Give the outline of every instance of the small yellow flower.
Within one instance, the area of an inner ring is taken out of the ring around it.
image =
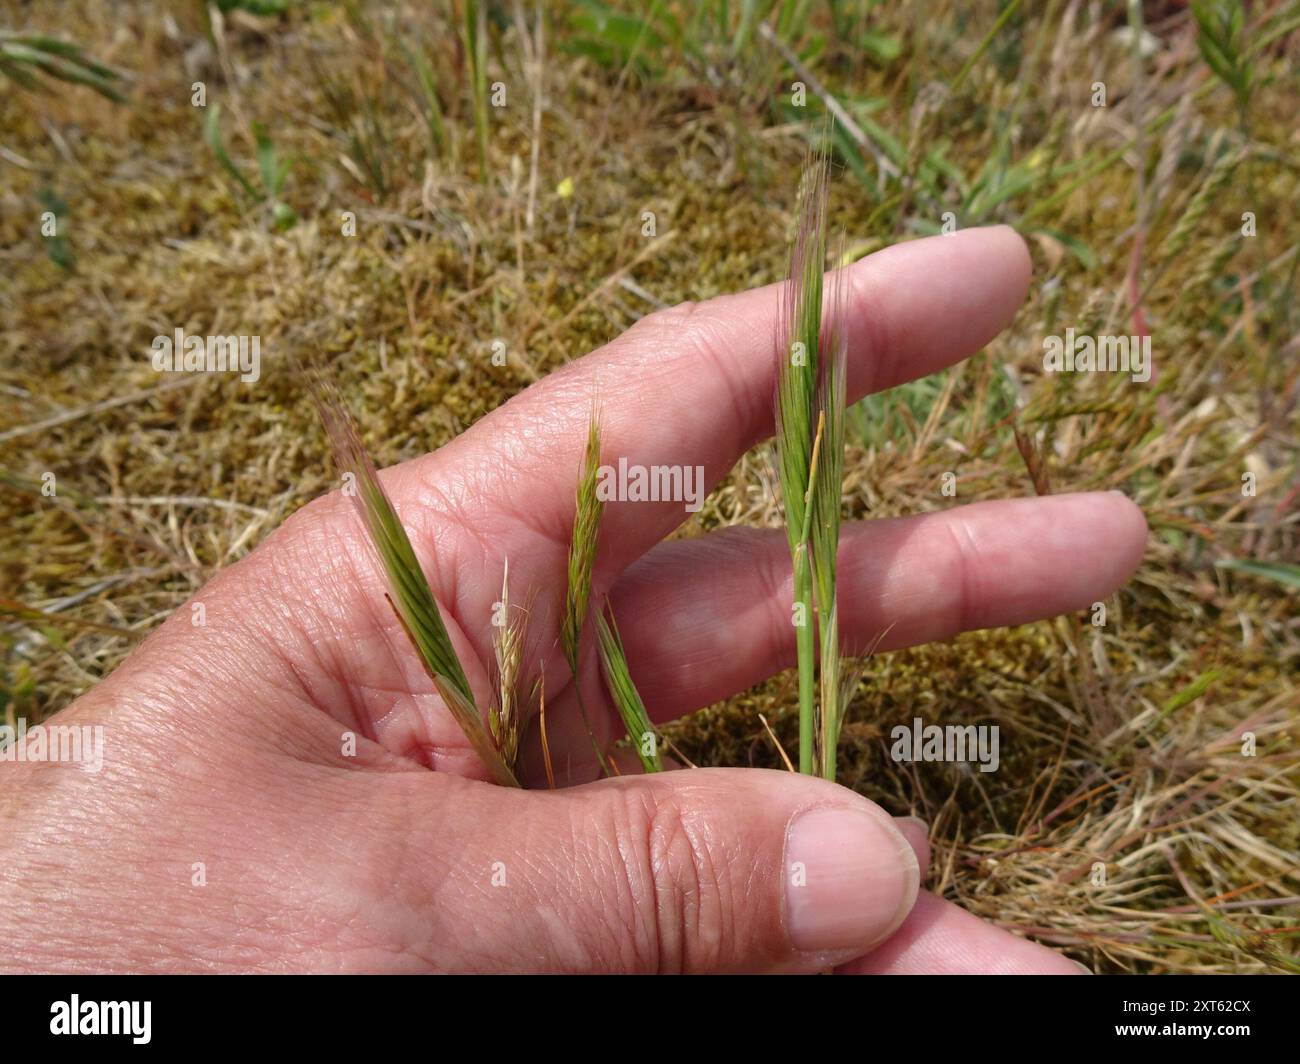
[[[556,186],[556,192],[559,197],[563,199],[567,199],[572,197],[574,192],[574,183],[571,177],[566,177]]]

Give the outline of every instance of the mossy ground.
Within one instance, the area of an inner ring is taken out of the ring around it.
[[[630,54],[575,7],[549,8],[540,52],[533,6],[489,4],[488,77],[507,86],[507,106],[492,110],[482,166],[457,19],[426,4],[301,4],[281,18],[231,13],[215,30],[194,4],[71,1],[22,9],[19,28],[69,35],[130,76],[128,107],[64,84],[48,95],[0,95],[0,301],[1,585],[0,674],[7,717],[43,718],[87,689],[218,569],[252,549],[286,514],[333,486],[327,446],[285,352],[312,352],[332,365],[381,466],[434,449],[550,369],[602,344],[654,307],[775,281],[783,270],[805,119],[821,112],[788,108],[793,72],[757,33],[735,52],[735,18],[719,31],[715,5],[673,5]],[[1250,57],[1256,83],[1245,118],[1199,57],[1191,18],[1181,4],[1147,4],[1147,29],[1158,46],[1136,84],[1120,5],[1023,5],[980,51],[998,11],[987,3],[883,6],[833,22],[821,6],[782,34],[904,174],[880,184],[869,153],[836,176],[832,217],[857,252],[938,229],[945,209],[963,226],[1003,220],[1024,231],[1036,258],[1032,294],[1011,328],[965,365],[863,404],[847,462],[849,513],[884,517],[1033,492],[1012,424],[1034,439],[1054,492],[1118,487],[1141,504],[1153,531],[1143,569],[1110,602],[1104,628],[1083,614],[885,655],[872,662],[845,725],[841,779],[895,811],[928,819],[936,852],[928,885],[983,916],[1057,946],[1103,972],[1296,970],[1300,766],[1296,758],[1300,625],[1293,586],[1216,565],[1220,561],[1297,562],[1297,423],[1296,32],[1281,33]],[[671,738],[698,765],[781,765],[757,714],[791,747],[797,730],[792,678],[785,675],[674,727]],[[1041,372],[1044,334],[1132,332],[1128,274],[1136,234],[1142,234],[1141,310],[1154,335],[1158,376],[1149,384]],[[945,721],[999,724],[1004,764],[988,777],[947,765],[898,766],[888,758],[888,729],[941,704]],[[148,359],[151,338],[179,326],[197,334],[260,334],[266,359],[256,387],[205,376],[159,379]],[[226,149],[257,188],[253,123],[293,162],[282,196],[300,221],[281,233],[217,165],[190,94],[196,80],[223,106]],[[749,455],[682,535],[738,522],[780,524],[765,452]],[[428,55],[446,131],[433,137],[406,49]],[[54,262],[38,219],[53,191],[72,268]],[[1276,4],[1253,6],[1252,41],[1291,16]],[[1093,82],[1107,82],[1108,107],[1090,106]],[[494,339],[506,342],[508,365],[491,364]],[[939,490],[947,471],[959,476],[955,499]],[[1257,235],[1242,237],[1242,212],[1255,213]],[[342,235],[342,212],[356,213],[357,235]],[[1241,756],[1244,731],[1256,735],[1257,756]],[[39,490],[52,471],[58,497]]]

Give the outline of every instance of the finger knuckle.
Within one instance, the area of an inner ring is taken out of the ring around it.
[[[661,973],[712,970],[725,949],[730,885],[726,860],[722,858],[706,812],[678,793],[649,792],[632,797],[626,816],[627,829],[621,849],[640,928],[646,966]]]

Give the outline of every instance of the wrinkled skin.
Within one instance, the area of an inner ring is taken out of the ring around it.
[[[638,971],[1077,972],[1074,962],[979,920],[918,888],[928,857],[924,830],[831,783],[772,770],[698,769],[599,781],[557,640],[575,480],[594,394],[601,404],[605,460],[703,466],[710,487],[772,429],[776,287],[655,313],[607,346],[541,381],[440,450],[382,474],[409,531],[482,705],[490,696],[491,615],[507,557],[514,600],[532,599],[527,661],[545,663],[548,731],[559,791],[492,787],[436,695],[383,597],[383,582],[351,503],[336,492],[303,508],[253,552],[202,589],[206,626],[183,608],[54,723],[104,725],[108,749],[98,775],[69,764],[0,764],[0,879],[9,912],[5,968],[49,970]],[[850,647],[865,648],[885,629],[884,650],[1085,608],[1118,588],[1140,561],[1147,529],[1139,510],[1117,493],[996,501],[845,527],[840,564],[841,628]],[[726,697],[794,663],[789,559],[782,531],[738,529],[661,544],[686,516],[681,503],[612,503],[606,508],[594,591],[610,594],[651,717],[663,722]],[[848,267],[850,399],[935,372],[976,351],[1006,325],[1028,289],[1029,254],[1013,231],[997,227],[901,244]],[[581,682],[601,742],[619,737],[588,638]],[[521,768],[530,787],[544,782],[535,720]],[[799,895],[790,874],[796,849],[818,894]],[[815,825],[796,840],[792,823]]]

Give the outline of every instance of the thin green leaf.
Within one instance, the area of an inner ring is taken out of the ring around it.
[[[49,91],[48,86],[39,81],[30,71],[24,68],[17,62],[6,58],[3,52],[0,52],[0,72],[7,76],[22,88],[32,92]]]
[[[221,106],[218,102],[209,107],[205,127],[205,139],[220,165],[232,176],[250,198],[259,202],[262,198],[231,160],[224,147],[220,130]]]
[[[1148,730],[1171,713],[1186,706],[1200,698],[1221,675],[1221,671],[1215,668],[1211,668],[1202,673],[1189,684],[1166,701],[1159,714],[1148,728]]]
[[[262,123],[254,121],[252,128],[255,144],[255,151],[264,190],[267,197],[278,197],[278,167],[275,147],[268,132]]]
[[[40,35],[17,35],[0,33],[0,57],[7,61],[0,68],[26,89],[40,84],[26,71],[15,75],[19,64],[25,64],[61,81],[87,86],[106,98],[119,103],[129,102],[112,83],[123,78],[120,73],[85,56],[79,45]]]
[[[1217,567],[1241,572],[1273,580],[1291,587],[1300,589],[1300,565],[1281,562],[1229,559],[1216,562]]]
[[[1058,243],[1069,252],[1075,256],[1086,269],[1093,270],[1097,268],[1097,258],[1089,246],[1079,239],[1060,230],[1047,227],[1038,227],[1027,231],[1029,233],[1041,233]]]

